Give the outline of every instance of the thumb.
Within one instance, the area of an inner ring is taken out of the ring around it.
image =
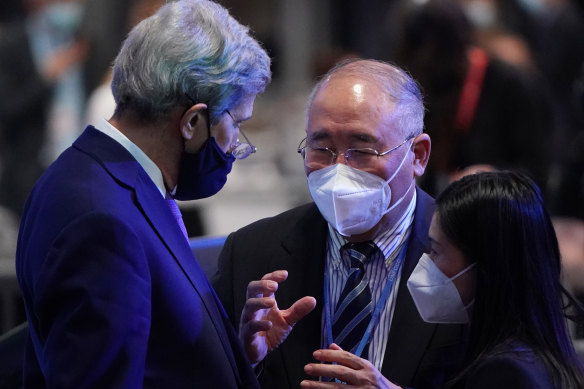
[[[292,326],[315,308],[316,304],[316,298],[309,296],[305,296],[297,301],[288,309],[282,313],[288,325]]]

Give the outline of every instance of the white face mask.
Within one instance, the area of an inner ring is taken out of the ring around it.
[[[455,324],[464,324],[469,322],[467,310],[473,302],[465,306],[462,301],[459,293],[453,281],[474,267],[476,263],[472,264],[454,276],[450,278],[443,274],[427,254],[423,254],[407,282],[407,286],[414,301],[418,311],[423,320],[430,323]]]
[[[366,232],[375,226],[385,214],[389,212],[401,202],[414,184],[413,178],[411,185],[401,198],[388,208],[391,201],[391,191],[389,184],[397,174],[403,165],[409,153],[406,153],[399,166],[391,177],[386,181],[376,175],[341,164],[336,164],[311,172],[308,177],[308,185],[311,195],[323,217],[343,236],[349,236]]]

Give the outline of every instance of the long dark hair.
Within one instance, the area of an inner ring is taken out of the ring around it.
[[[563,388],[584,388],[583,369],[575,351],[567,327],[564,314],[565,302],[563,296],[567,295],[560,282],[561,263],[558,243],[551,220],[545,208],[539,188],[529,177],[521,172],[509,172],[482,173],[466,176],[447,187],[437,199],[437,212],[441,228],[454,245],[458,247],[469,260],[477,263],[476,295],[471,318],[467,371],[483,356],[492,352],[500,345],[511,339],[518,339],[532,348],[542,359],[556,386]]]

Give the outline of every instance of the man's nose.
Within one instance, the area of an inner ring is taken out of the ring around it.
[[[340,164],[349,165],[349,160],[346,152],[344,153],[339,153],[334,157],[333,164],[340,163]]]

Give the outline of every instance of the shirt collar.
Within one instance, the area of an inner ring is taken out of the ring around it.
[[[387,269],[399,253],[400,249],[407,240],[413,221],[414,214],[417,196],[417,192],[415,191],[407,208],[398,221],[392,228],[382,231],[372,238],[373,241],[383,253]],[[328,243],[328,247],[333,266],[336,270],[341,263],[340,248],[349,241],[328,223],[329,234]]]
[[[135,144],[121,132],[105,119],[101,119],[95,127],[98,130],[107,135],[116,141],[128,151],[132,155],[145,171],[156,186],[164,198],[166,190],[164,183],[162,173],[158,166]]]

